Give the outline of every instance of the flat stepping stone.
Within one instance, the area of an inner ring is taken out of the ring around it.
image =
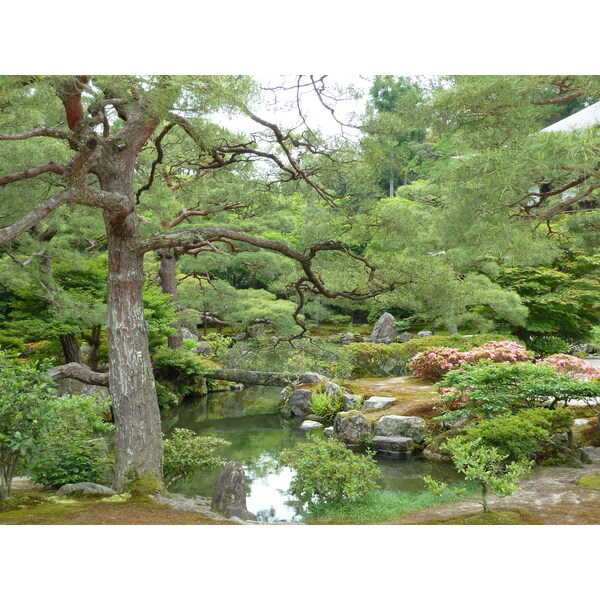
[[[576,426],[582,426],[587,424],[588,423],[588,419],[575,419],[573,425]]]
[[[383,409],[388,407],[392,405],[396,400],[395,398],[385,397],[373,396],[363,402],[362,410],[377,409]]]
[[[371,447],[378,452],[394,456],[405,456],[410,454],[415,441],[411,438],[398,436],[375,436],[372,441]]]

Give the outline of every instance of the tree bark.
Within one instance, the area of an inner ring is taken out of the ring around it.
[[[159,410],[148,346],[147,324],[144,317],[143,302],[144,270],[143,265],[143,253],[131,248],[137,236],[137,218],[133,210],[123,222],[112,220],[110,212],[104,211],[108,245],[107,336],[109,352],[109,381],[115,421],[115,459],[113,487],[120,491],[129,480],[144,475],[153,475],[162,480],[162,436]]]
[[[176,251],[169,249],[163,249],[158,252],[160,260],[159,276],[163,293],[171,295],[171,302],[178,311],[177,298],[177,284],[176,279],[177,257]],[[177,332],[177,334],[168,338],[168,347],[172,349],[178,349],[183,347],[183,333],[180,319],[171,325]]]
[[[69,334],[60,335],[59,337],[63,352],[66,363],[71,363],[73,362],[82,363],[83,361],[81,352],[80,347],[74,335],[69,333]]]
[[[86,338],[91,348],[87,359],[87,366],[93,371],[98,371],[99,354],[101,343],[101,332],[102,328],[100,325],[92,326],[91,335]]]

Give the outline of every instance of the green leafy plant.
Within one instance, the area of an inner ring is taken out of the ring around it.
[[[560,443],[558,434],[568,434],[575,418],[571,409],[561,408],[553,410],[545,408],[534,408],[520,411],[513,415],[506,415],[483,421],[468,429],[466,435],[466,440],[479,440],[481,445],[496,449],[510,460],[519,461],[533,458],[549,445],[563,452],[567,452],[567,446]]]
[[[51,426],[53,411],[50,402],[55,392],[54,382],[44,373],[49,364],[36,362],[27,364],[18,359],[16,355],[0,349],[0,500],[8,498],[11,492],[11,481],[19,463],[30,456],[34,451],[41,435]]]
[[[460,369],[449,371],[437,387],[442,395],[437,420],[455,421],[464,418],[474,419],[481,418],[485,419],[516,412],[525,408],[566,406],[572,400],[584,400],[600,396],[600,386],[597,381],[590,381],[578,378],[568,372],[558,372],[550,365],[525,362],[511,364],[505,363],[495,364],[484,361],[474,365],[465,365]]]
[[[102,435],[111,432],[115,426],[106,420],[110,414],[110,403],[108,399],[100,399],[93,396],[74,396],[66,395],[49,399],[48,404],[52,411],[48,430],[42,433],[36,442],[36,447],[26,465],[27,471],[34,482],[49,488],[55,488],[65,484],[83,482],[105,483],[108,479],[113,460],[105,440]]]
[[[388,344],[390,345],[367,342],[362,343],[353,343],[342,347],[342,352],[347,359],[352,363],[354,373],[360,375],[372,376],[377,375],[381,372],[389,361],[392,360],[397,363],[405,361],[396,361],[397,356],[401,345],[396,343]]]
[[[377,488],[378,468],[372,457],[373,453],[368,452],[363,455],[356,455],[342,443],[332,438],[321,438],[309,434],[308,441],[283,452],[280,458],[280,464],[294,469],[295,473],[288,491],[299,500],[302,505],[348,498],[357,498]]]
[[[188,429],[179,428],[174,430],[171,437],[164,440],[164,464],[163,468],[166,487],[179,480],[187,480],[200,470],[205,470],[215,468],[224,464],[226,460],[216,455],[216,451],[231,444],[224,439],[214,436],[201,436]]]
[[[91,439],[83,432],[72,428],[68,428],[64,430],[51,432],[43,438],[43,445],[27,464],[27,470],[32,481],[42,485],[47,488],[56,488],[66,484],[83,482],[104,483],[108,481],[110,468],[113,463],[112,458],[108,451],[106,442],[103,438]]]
[[[228,349],[229,349],[235,340],[231,337],[225,336],[218,333],[209,333],[203,337],[202,340],[209,343],[213,351],[205,355],[211,358],[219,361],[223,361],[227,354]]]
[[[515,482],[524,474],[531,470],[531,462],[523,460],[519,461],[507,462],[508,456],[501,453],[496,449],[482,445],[480,439],[468,440],[461,436],[450,440],[445,445],[446,449],[450,452],[452,460],[458,471],[464,474],[466,479],[477,482],[481,487],[481,502],[484,513],[489,513],[488,494],[492,493],[500,498],[508,496],[519,489]]]
[[[426,486],[434,495],[439,496],[448,488],[448,484],[437,480],[428,475],[427,475],[422,478]]]
[[[342,400],[341,396],[331,396],[328,394],[316,392],[313,391],[310,402],[310,408],[311,412],[324,418],[328,422],[332,422],[338,412],[342,411]]]
[[[564,340],[556,336],[538,336],[526,342],[527,348],[534,352],[536,356],[545,357],[550,355],[568,353],[570,352],[570,345]]]

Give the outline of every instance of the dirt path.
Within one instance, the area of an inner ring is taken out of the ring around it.
[[[490,508],[495,511],[516,511],[521,516],[522,524],[566,525],[579,524],[587,525],[600,524],[600,490],[587,488],[576,484],[582,476],[600,473],[600,465],[592,464],[580,469],[553,467],[540,468],[520,482],[521,490],[506,498],[490,502]],[[413,513],[389,524],[416,524],[420,523],[441,524],[457,517],[474,515],[481,512],[481,505],[475,502],[466,502],[457,504],[427,509]]]

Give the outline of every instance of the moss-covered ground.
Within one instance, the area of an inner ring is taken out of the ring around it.
[[[382,410],[369,410],[364,413],[367,419],[373,422],[385,415],[393,415],[416,416],[429,420],[436,414],[434,408],[440,397],[435,391],[433,384],[423,379],[410,376],[401,376],[403,377],[349,379],[343,383],[352,393],[361,395],[366,398],[373,396],[391,397],[397,399],[392,406]]]
[[[174,525],[192,525],[235,524],[227,521],[213,521],[196,512],[177,510],[163,504],[158,503],[148,497],[126,495],[122,497],[100,498],[85,496],[55,496],[48,492],[38,491],[15,491],[9,499],[0,503],[0,525]]]

